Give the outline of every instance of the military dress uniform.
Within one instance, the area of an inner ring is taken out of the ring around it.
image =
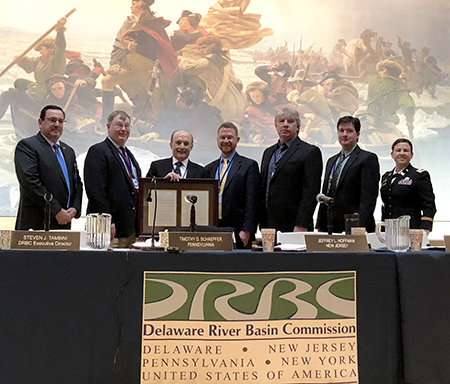
[[[382,220],[392,218],[397,218],[403,215],[408,215],[411,217],[410,222],[410,228],[417,229],[432,230],[433,219],[436,212],[435,199],[429,173],[426,170],[414,168],[410,163],[406,168],[399,173],[395,174],[394,170],[386,172],[382,177],[381,192],[382,204]]]

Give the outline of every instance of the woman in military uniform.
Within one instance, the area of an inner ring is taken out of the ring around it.
[[[386,172],[382,177],[381,192],[382,204],[382,220],[392,218],[397,218],[403,215],[408,215],[411,217],[410,222],[410,228],[417,229],[424,229],[428,234],[432,229],[433,219],[436,212],[435,199],[429,173],[423,169],[418,169],[412,166],[410,162],[413,156],[413,147],[410,140],[403,138],[398,138],[392,145],[392,149],[391,156],[395,162],[395,166],[393,170]]]

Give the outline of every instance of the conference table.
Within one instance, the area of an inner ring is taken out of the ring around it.
[[[109,383],[140,383],[143,288],[143,271],[222,272],[356,271],[358,362],[359,383],[366,384],[448,384],[450,380],[450,331],[450,254],[439,250],[399,253],[386,252],[352,253],[257,252],[245,251],[221,252],[182,252],[178,253],[133,251],[31,251],[1,250],[0,255],[0,383],[37,383],[56,384]]]

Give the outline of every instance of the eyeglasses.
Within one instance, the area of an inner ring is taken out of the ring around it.
[[[57,122],[62,125],[63,124],[67,121],[63,119],[58,119],[54,117],[49,117],[51,118],[45,118],[42,120],[47,120],[53,124],[55,124]]]

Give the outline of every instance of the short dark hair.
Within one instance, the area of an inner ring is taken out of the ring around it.
[[[193,144],[194,140],[193,134],[185,130],[176,130],[172,132],[170,139],[170,143],[174,142],[173,141],[174,134],[178,132],[186,132],[190,135],[191,139],[191,143]]]
[[[351,123],[354,127],[356,132],[360,132],[361,126],[360,119],[352,116],[344,116],[340,118],[337,123],[337,129],[339,129],[339,126],[343,124],[346,124]]]
[[[406,143],[410,146],[411,152],[412,154],[413,152],[413,145],[411,141],[409,139],[405,138],[399,138],[395,140],[391,147],[392,152],[393,151],[396,145],[400,143]]]
[[[60,106],[54,105],[46,105],[45,108],[44,106],[40,112],[40,119],[43,120],[45,119],[47,110],[58,110],[62,112],[63,114],[64,120],[66,116],[64,111]]]
[[[120,116],[121,121],[122,120],[126,120],[128,118],[130,121],[131,123],[131,119],[130,117],[125,111],[119,110],[115,110],[108,116],[107,121],[108,122],[106,123],[111,124],[115,117]]]
[[[217,133],[219,133],[220,129],[224,128],[229,129],[233,129],[236,134],[237,137],[239,137],[239,133],[238,129],[235,124],[234,124],[231,122],[223,122],[219,127]]]

